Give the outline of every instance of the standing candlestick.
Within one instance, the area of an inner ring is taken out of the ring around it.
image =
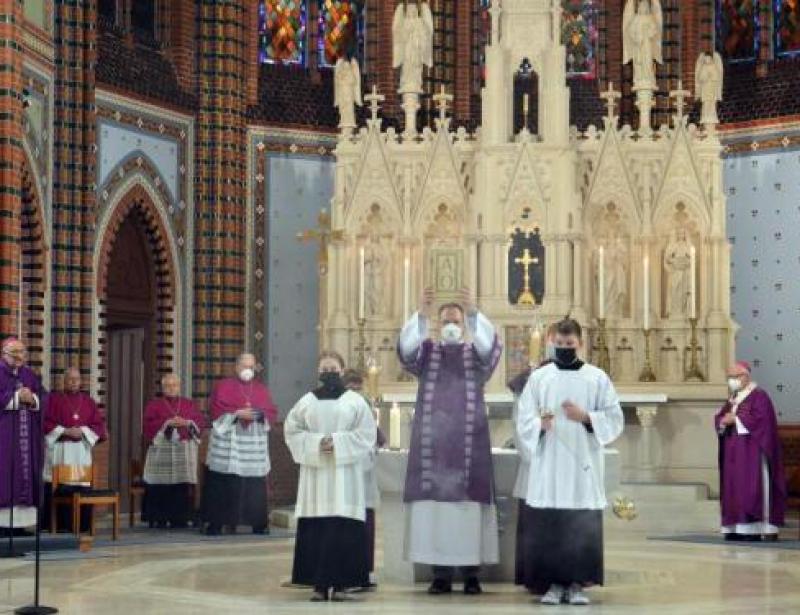
[[[650,292],[649,269],[649,255],[646,253],[643,260],[643,327],[645,331],[649,331],[650,327]]]
[[[699,365],[699,360],[698,356],[700,347],[697,335],[697,325],[698,323],[696,318],[689,318],[691,332],[689,345],[687,349],[689,353],[689,364],[685,371],[685,381],[692,382],[701,382],[705,381],[705,377]]]
[[[651,351],[651,335],[652,331],[648,328],[644,328],[644,335],[645,342],[644,353],[644,364],[639,377],[639,382],[655,382],[657,379],[652,366],[650,357]]]
[[[608,374],[610,374],[610,356],[606,338],[606,322],[604,318],[598,318],[598,326],[596,344],[597,358],[596,365],[601,369]]]
[[[365,248],[362,246],[359,251],[359,292],[358,315],[358,320],[363,320],[365,317]]]
[[[531,332],[529,343],[529,365],[534,368],[539,364],[541,348],[541,332],[538,326],[534,326]]]
[[[598,250],[598,320],[605,320],[605,282],[604,259],[604,247],[600,246]]]
[[[696,248],[692,244],[690,251],[690,319],[697,319],[696,300],[697,277],[696,260]]]

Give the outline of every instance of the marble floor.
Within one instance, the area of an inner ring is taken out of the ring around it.
[[[61,613],[87,615],[111,613],[164,614],[169,615],[235,613],[249,614],[356,613],[421,613],[435,608],[437,614],[476,613],[483,615],[525,613],[542,610],[629,614],[800,613],[800,550],[784,550],[722,545],[702,545],[647,540],[645,536],[624,535],[608,537],[606,544],[607,587],[592,590],[592,607],[546,607],[535,604],[532,598],[512,585],[487,585],[485,595],[469,599],[458,592],[443,598],[427,597],[424,584],[414,587],[382,585],[379,591],[355,603],[314,605],[308,602],[308,591],[283,587],[291,566],[292,544],[290,539],[228,543],[137,546],[101,550],[100,557],[66,561],[44,562],[42,603],[58,607]],[[31,601],[33,564],[26,561],[0,560],[0,614]]]

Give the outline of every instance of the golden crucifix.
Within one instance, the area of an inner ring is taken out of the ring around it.
[[[331,242],[341,240],[345,234],[340,230],[332,230],[331,218],[329,213],[323,209],[318,216],[318,227],[314,229],[308,229],[297,234],[297,239],[302,242],[317,242],[319,245],[318,260],[320,275],[321,277],[327,275],[328,265],[328,250]]]
[[[305,243],[318,242],[319,292],[318,332],[319,336],[318,342],[320,350],[327,347],[327,341],[325,337],[324,324],[323,320],[326,313],[328,259],[328,253],[331,242],[343,239],[345,233],[341,230],[333,230],[330,215],[324,208],[318,215],[318,227],[314,229],[308,229],[297,234],[297,240]]]
[[[539,258],[531,255],[529,249],[525,248],[523,252],[523,256],[515,258],[514,262],[523,266],[524,286],[517,300],[518,305],[527,305],[531,306],[535,305],[536,301],[530,287],[530,266],[539,263]]]

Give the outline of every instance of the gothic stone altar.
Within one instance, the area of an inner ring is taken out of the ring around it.
[[[661,3],[627,1],[624,19],[624,57],[633,64],[638,126],[620,125],[615,107],[621,95],[608,83],[604,123],[581,132],[569,125],[569,91],[565,67],[565,49],[559,38],[560,4],[557,0],[506,0],[493,2],[491,40],[486,49],[486,81],[482,93],[482,126],[473,133],[452,126],[447,110],[452,97],[445,90],[433,97],[440,111],[433,126],[416,126],[422,70],[428,63],[430,27],[426,10],[398,10],[394,43],[406,121],[402,134],[383,128],[379,110],[383,97],[374,89],[364,99],[372,115],[362,127],[353,127],[345,112],[336,152],[335,193],[331,203],[332,228],[340,233],[332,240],[321,312],[322,340],[357,365],[369,359],[381,368],[381,391],[386,395],[413,392],[415,384],[404,378],[395,356],[395,338],[425,285],[433,285],[441,302],[463,283],[474,291],[480,308],[499,327],[506,355],[489,387],[489,392],[502,393],[505,382],[528,363],[532,329],[571,314],[587,327],[587,358],[609,369],[622,394],[658,394],[664,402],[631,407],[625,434],[618,443],[624,479],[704,482],[716,489],[714,454],[707,442],[711,411],[724,396],[724,368],[732,357],[735,327],[729,315],[729,248],[725,228],[725,201],[715,108],[722,88],[716,57],[701,55],[695,89],[703,107],[702,126],[689,125],[685,110],[692,95],[680,85],[669,93],[676,111],[668,125],[650,126],[656,83],[654,65],[661,57]],[[514,75],[524,61],[538,74],[538,133],[512,131],[514,106],[528,104],[513,98]],[[361,103],[360,77],[353,86],[352,71],[337,86],[338,109]],[[493,421],[497,446],[509,433],[508,420]],[[398,32],[416,29],[416,36],[397,39]]]

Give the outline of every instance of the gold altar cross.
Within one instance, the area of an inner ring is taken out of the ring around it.
[[[520,305],[528,305],[532,306],[536,303],[534,295],[531,291],[529,278],[530,270],[530,266],[540,263],[538,257],[532,256],[529,249],[525,248],[523,252],[523,256],[515,258],[515,263],[523,266],[524,285],[523,289],[518,298],[517,303]]]
[[[318,260],[320,275],[325,277],[328,267],[328,252],[331,241],[341,240],[344,236],[343,230],[332,230],[330,213],[323,209],[318,216],[318,227],[315,229],[308,229],[297,234],[297,239],[303,243],[317,242],[319,246]]]

